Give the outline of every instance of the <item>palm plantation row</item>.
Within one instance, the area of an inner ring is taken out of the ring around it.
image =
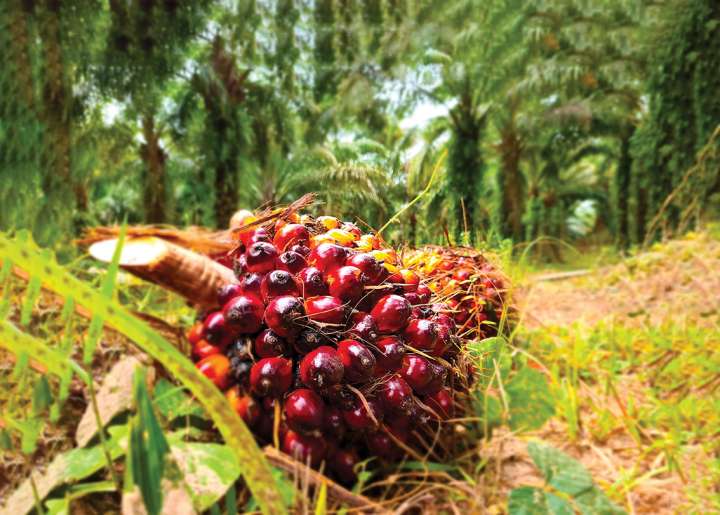
[[[2,6],[0,40],[11,51],[0,70],[0,165],[0,227],[31,227],[42,242],[53,243],[84,225],[122,221],[222,226],[236,208],[290,201],[309,191],[318,192],[330,211],[352,215],[377,228],[431,184],[423,198],[404,212],[387,234],[414,243],[445,240],[470,244],[487,237],[518,242],[596,232],[623,247],[696,223],[718,189],[715,128],[720,118],[717,69],[720,65],[720,5],[711,0],[511,0],[410,2],[406,0],[259,0],[247,2],[100,1],[10,0]]]

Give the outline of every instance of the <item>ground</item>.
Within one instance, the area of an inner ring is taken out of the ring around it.
[[[558,415],[541,430],[528,434],[496,433],[485,451],[497,465],[497,485],[504,493],[517,486],[543,484],[526,451],[527,440],[535,438],[548,442],[580,460],[612,498],[631,513],[706,513],[720,510],[720,445],[716,442],[720,429],[717,409],[720,403],[720,242],[705,232],[660,245],[610,266],[599,266],[574,273],[534,273],[523,279],[518,289],[521,323],[514,342],[532,355],[545,367],[558,395]]]

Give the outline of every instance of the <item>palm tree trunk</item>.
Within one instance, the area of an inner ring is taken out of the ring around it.
[[[616,239],[619,248],[624,249],[629,245],[630,235],[629,204],[628,199],[630,195],[631,183],[632,157],[630,153],[630,142],[635,129],[631,128],[630,130],[624,131],[620,144],[620,155],[615,176],[615,184],[614,191],[615,197],[616,223],[617,230]]]
[[[47,0],[43,7],[43,15],[39,20],[39,27],[43,50],[45,71],[45,81],[43,85],[43,103],[41,111],[41,118],[45,126],[45,153],[44,157],[47,161],[42,182],[42,187],[47,199],[47,216],[59,224],[66,224],[64,228],[56,227],[54,231],[70,230],[69,224],[71,219],[73,199],[77,202],[74,193],[71,163],[71,130],[70,115],[71,91],[67,83],[60,30],[61,0]]]
[[[154,114],[144,114],[142,121],[142,128],[145,142],[140,149],[140,156],[145,165],[145,175],[144,200],[146,221],[150,223],[162,223],[166,221],[166,207],[165,168],[166,155],[159,142],[160,134],[156,131]]]
[[[511,237],[516,241],[520,241],[523,236],[523,230],[522,219],[525,208],[524,203],[525,198],[522,175],[520,171],[521,145],[522,143],[513,125],[509,123],[501,132],[500,150],[501,154],[501,166],[498,177],[500,196],[499,222],[498,226],[503,237]]]

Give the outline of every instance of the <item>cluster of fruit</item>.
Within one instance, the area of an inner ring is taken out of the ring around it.
[[[197,367],[223,391],[236,411],[260,440],[273,441],[285,452],[315,467],[324,461],[326,471],[345,484],[355,482],[354,465],[369,456],[391,461],[424,446],[447,419],[457,414],[457,394],[468,386],[468,369],[460,364],[461,339],[457,335],[458,312],[450,304],[434,302],[435,297],[419,271],[403,267],[401,258],[375,234],[364,234],[356,225],[326,216],[314,218],[294,214],[271,225],[246,228],[256,218],[248,211],[237,224],[238,247],[225,262],[233,267],[238,282],[225,285],[218,294],[218,310],[203,314],[188,333]]]
[[[407,253],[402,265],[426,278],[426,283],[433,293],[435,300],[445,304],[458,326],[458,333],[462,338],[472,340],[495,336],[499,327],[508,327],[508,320],[513,318],[514,313],[507,301],[506,292],[506,280],[481,252],[467,248],[454,248],[435,246],[427,246]]]

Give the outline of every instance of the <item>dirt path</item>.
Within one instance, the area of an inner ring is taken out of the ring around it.
[[[646,324],[657,326],[667,320],[684,321],[706,327],[714,327],[720,323],[720,242],[705,235],[696,236],[668,243],[654,251],[640,254],[613,266],[583,272],[577,276],[568,275],[564,278],[542,274],[532,277],[520,297],[521,310],[524,315],[526,325],[531,328],[560,325],[566,326],[576,322],[584,322],[592,325],[608,318],[632,327]]]

